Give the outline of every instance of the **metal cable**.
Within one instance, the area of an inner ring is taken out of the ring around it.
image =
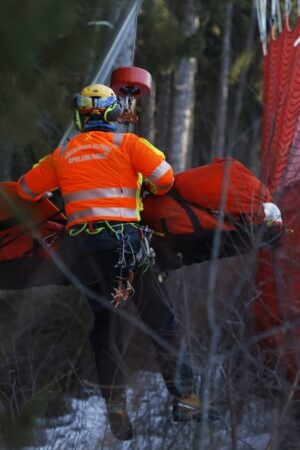
[[[136,12],[134,22],[134,33],[132,46],[133,50],[132,55],[131,66],[135,65],[134,64],[134,60],[136,44],[137,32],[137,27],[138,15],[141,4],[141,1],[140,4],[136,9]]]
[[[96,83],[101,83],[105,84],[108,78],[117,57],[127,37],[126,29],[130,31],[132,26],[136,25],[139,10],[143,1],[144,0],[131,0],[130,4],[124,14],[122,14],[122,21],[116,30],[111,43],[107,50],[105,55],[102,59],[97,74],[91,82],[91,84]],[[71,122],[61,139],[58,146],[64,145],[70,137],[74,131],[73,123]],[[135,46],[136,36],[136,30],[135,33],[133,45]]]

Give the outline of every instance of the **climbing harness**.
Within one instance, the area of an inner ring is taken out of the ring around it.
[[[153,230],[152,230],[147,226],[141,226],[140,229],[141,237],[140,241],[141,245],[140,249],[136,257],[138,266],[140,269],[141,267],[144,274],[155,262],[155,253],[154,249],[150,246],[150,242],[152,238],[153,234]]]
[[[106,224],[108,223],[104,221],[99,221],[101,222],[97,222],[97,226],[93,228],[89,222],[85,222],[81,224],[76,225],[69,229],[69,234],[71,237],[75,237],[84,232],[91,235],[95,235],[100,233],[106,229]]]
[[[134,272],[130,271],[126,277],[117,277],[118,283],[118,284],[116,288],[114,288],[114,292],[112,294],[113,298],[111,302],[112,303],[114,303],[115,307],[118,307],[123,302],[134,295],[134,289],[132,285],[132,283],[134,276]]]
[[[112,293],[112,302],[117,308],[121,303],[134,295],[134,290],[132,283],[135,271],[138,270],[143,274],[155,263],[155,253],[150,244],[153,232],[148,226],[143,226],[136,223],[112,223],[108,221],[97,221],[95,222],[87,222],[75,225],[69,229],[69,236],[75,237],[83,233],[90,235],[98,235],[105,230],[110,232],[113,235],[117,242],[116,252],[118,253],[118,260],[115,266],[117,285]],[[134,249],[131,242],[130,235],[126,233],[126,229],[129,225],[139,231],[139,239],[140,246],[138,251]]]

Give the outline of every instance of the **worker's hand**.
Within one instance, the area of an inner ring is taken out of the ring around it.
[[[141,197],[143,198],[147,197],[150,193],[148,189],[147,190],[147,186],[144,180],[141,187]]]
[[[155,194],[157,188],[156,187],[149,179],[144,179],[142,184],[143,196],[144,197],[151,194]]]
[[[49,191],[45,192],[42,196],[41,199],[47,199],[53,197],[53,193]]]

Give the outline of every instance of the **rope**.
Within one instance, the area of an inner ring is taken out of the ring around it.
[[[285,15],[288,16],[290,15],[292,8],[292,4],[291,0],[285,0]]]
[[[256,2],[257,16],[259,29],[261,42],[262,42],[263,54],[266,55],[267,53],[267,29],[266,25],[267,7],[267,0],[256,0]]]
[[[282,19],[281,14],[280,1],[278,0],[272,0],[271,7],[271,16],[270,20],[271,32],[272,39],[276,39],[276,27],[278,30],[280,34],[282,31]]]
[[[275,33],[276,27],[278,24],[277,16],[276,14],[277,4],[277,0],[272,0],[271,7],[271,15],[270,22],[272,39],[275,39],[276,37]]]
[[[292,5],[291,0],[285,0],[285,4],[284,11],[285,21],[287,29],[290,30],[289,21],[289,17],[292,9]]]
[[[281,34],[282,31],[282,18],[280,5],[280,1],[278,0],[277,1],[277,15],[278,29]],[[299,1],[300,3],[300,0]]]

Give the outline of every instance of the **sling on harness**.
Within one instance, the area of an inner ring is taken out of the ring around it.
[[[148,226],[144,226],[134,223],[114,223],[107,221],[97,221],[79,224],[69,229],[69,235],[75,237],[82,233],[86,233],[90,235],[96,235],[102,233],[105,229],[113,236],[116,241],[116,251],[118,254],[118,260],[114,267],[117,284],[112,293],[112,302],[116,307],[134,295],[134,289],[132,285],[134,275],[136,270],[145,273],[149,267],[153,265],[155,261],[155,253],[150,244],[153,232]],[[127,226],[132,227],[138,231],[139,235],[139,249],[135,248],[131,240],[131,235],[125,232]]]
[[[113,302],[117,308],[123,301],[125,301],[134,295],[134,289],[132,285],[135,272],[135,270],[140,270],[144,273],[155,263],[155,253],[150,244],[152,232],[147,226],[139,226],[130,224],[139,229],[140,237],[140,248],[138,252],[134,250],[131,244],[129,236],[123,233],[123,226],[121,232],[113,230],[116,238],[119,242],[118,249],[119,255],[119,259],[115,267],[121,271],[117,276],[118,285],[114,290],[112,304]]]

